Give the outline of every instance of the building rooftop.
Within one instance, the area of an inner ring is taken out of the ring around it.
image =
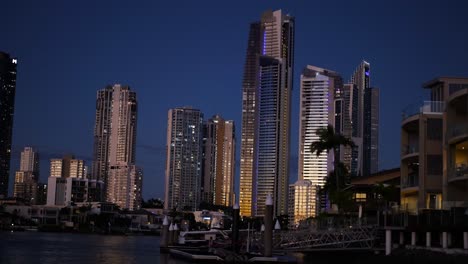
[[[356,177],[352,179],[351,180],[351,184],[354,185],[368,184],[370,185],[387,182],[395,179],[401,177],[400,172],[400,168],[398,167],[377,172],[367,176]]]
[[[425,88],[431,88],[436,85],[444,82],[451,81],[460,81],[468,83],[468,77],[461,77],[445,76],[441,76],[433,79],[424,83],[423,83],[422,87]]]

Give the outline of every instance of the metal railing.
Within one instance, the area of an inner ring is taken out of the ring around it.
[[[419,175],[417,174],[411,174],[413,175],[409,175],[405,178],[403,178],[402,186],[403,188],[407,188],[419,186]]]
[[[448,130],[448,139],[450,139],[464,134],[468,134],[468,125],[464,124],[460,124],[460,125],[451,126]]]
[[[402,150],[402,156],[403,156],[419,152],[419,146],[417,144],[414,144],[410,145],[403,145]]]
[[[468,176],[468,166],[464,164],[463,165],[450,168],[448,171],[448,178],[451,179]]]
[[[402,113],[402,120],[404,120],[408,118],[417,114],[424,113],[443,113],[445,110],[445,102],[441,101],[424,101],[422,105],[411,105],[405,108]]]

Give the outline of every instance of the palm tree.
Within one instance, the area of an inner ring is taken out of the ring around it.
[[[333,126],[329,125],[328,126],[317,129],[316,134],[319,138],[319,140],[312,143],[310,147],[312,153],[316,153],[317,157],[325,151],[329,153],[330,150],[333,150],[334,156],[334,172],[336,179],[336,189],[339,193],[340,186],[339,181],[340,176],[340,171],[339,160],[338,155],[340,146],[354,147],[355,145],[352,140],[340,134],[335,133]]]

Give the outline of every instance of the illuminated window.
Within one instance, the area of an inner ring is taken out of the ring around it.
[[[357,203],[358,202],[366,202],[367,194],[365,193],[355,193],[354,197]]]

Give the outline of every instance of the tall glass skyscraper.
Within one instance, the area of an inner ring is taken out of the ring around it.
[[[378,143],[379,137],[379,88],[372,87],[366,90],[364,99],[365,103],[364,108],[364,126],[363,149],[363,157],[364,161],[363,166],[363,175],[369,175],[378,172],[379,168],[379,154],[378,150],[379,142]]]
[[[8,186],[10,170],[11,148],[14,109],[16,85],[17,58],[11,58],[9,54],[0,51],[0,121],[1,119],[0,128],[0,197],[8,197]]]
[[[171,210],[175,208],[179,210],[196,210],[199,206],[201,198],[201,185],[202,153],[201,149],[202,145],[202,137],[203,115],[200,110],[187,107],[170,109],[168,113],[167,140],[167,150],[165,180],[165,210]]]
[[[362,61],[355,71],[351,78],[351,83],[356,84],[357,91],[356,95],[358,104],[355,110],[357,119],[353,121],[353,140],[357,147],[353,152],[352,160],[357,164],[357,168],[354,167],[350,170],[358,173],[355,175],[369,175],[378,171],[378,144],[379,102],[379,93],[378,88],[370,88],[370,65],[367,61]]]
[[[240,211],[243,216],[262,216],[265,204],[266,196],[271,193],[274,197],[275,215],[287,214],[289,167],[289,143],[291,96],[293,72],[294,42],[294,18],[285,14],[280,10],[275,11],[268,11],[263,14],[260,22],[251,23],[244,74],[243,85],[243,93],[240,174]]]

